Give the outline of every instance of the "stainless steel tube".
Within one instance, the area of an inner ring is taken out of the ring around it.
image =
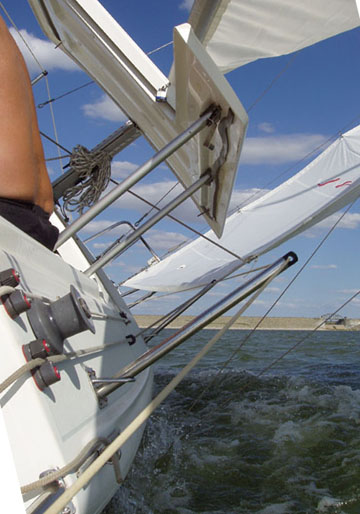
[[[89,276],[91,275],[104,266],[121,252],[130,246],[154,225],[179,205],[181,204],[210,179],[211,175],[211,170],[207,172],[182,193],[154,215],[146,222],[124,240],[112,248],[90,266],[84,273]]]
[[[261,272],[241,286],[206,310],[174,334],[146,352],[139,357],[133,362],[126,366],[117,373],[114,378],[122,377],[125,378],[131,378],[135,376],[175,348],[204,327],[253,293],[258,289],[266,282],[270,280],[286,269],[297,261],[297,257],[292,251],[275,262],[265,270]],[[104,386],[96,390],[98,397],[102,399],[118,388],[121,384],[113,384]]]
[[[180,147],[193,137],[205,127],[216,110],[216,107],[208,110],[195,122],[186,130],[179,135],[134,172],[95,204],[86,212],[76,220],[62,232],[60,234],[54,250],[61,246],[67,240],[107,207],[120,197],[124,193],[177,150]]]

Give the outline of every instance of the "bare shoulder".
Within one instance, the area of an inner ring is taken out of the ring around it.
[[[23,58],[14,40],[6,27],[4,20],[0,18],[0,108],[1,112],[0,123],[0,196],[15,197],[32,201],[34,193],[34,182],[35,172],[33,163],[32,134],[31,128],[32,124],[32,95],[30,82]],[[14,192],[14,181],[16,181],[19,193]]]

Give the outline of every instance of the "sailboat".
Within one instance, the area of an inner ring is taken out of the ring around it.
[[[187,23],[173,28],[174,61],[169,76],[165,76],[97,0],[28,0],[45,35],[87,73],[126,114],[130,120],[88,153],[98,158],[79,168],[77,155],[72,156],[65,173],[54,182],[54,197],[59,207],[51,220],[61,230],[54,254],[1,218],[1,325],[8,352],[1,366],[1,431],[3,485],[13,512],[46,513],[98,513],[103,509],[127,475],[140,444],[144,423],[156,406],[152,398],[152,364],[240,302],[249,301],[281,273],[298,261],[294,252],[288,252],[257,272],[216,303],[209,302],[205,310],[172,336],[149,348],[149,341],[188,308],[208,293],[214,286],[244,266],[357,199],[360,193],[360,127],[351,127],[300,172],[270,192],[227,217],[231,195],[248,126],[248,114],[223,74],[260,58],[290,53],[360,25],[355,0],[321,0],[303,2],[300,7],[280,0],[256,0],[250,3],[244,0],[196,0]],[[184,189],[163,208],[154,207],[151,216],[137,227],[126,221],[130,231],[116,240],[96,258],[77,233],[155,168],[165,161]],[[113,187],[95,196],[92,205],[79,205],[80,214],[74,221],[67,218],[64,205],[74,189],[85,180],[94,189],[98,171],[109,167],[112,157],[142,135],[155,150],[155,155]],[[161,260],[146,241],[147,231],[190,197],[211,230]],[[140,330],[130,309],[129,294],[141,290],[149,293],[195,290],[188,299],[166,314],[158,326]],[[152,256],[148,265],[121,284],[129,291],[123,294],[105,272],[104,267],[140,240]]]

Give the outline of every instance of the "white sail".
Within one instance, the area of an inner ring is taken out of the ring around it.
[[[208,231],[207,236],[241,257],[243,260],[238,259],[210,242],[200,237],[159,263],[152,266],[126,281],[124,285],[139,289],[154,291],[180,291],[203,286],[215,279],[219,279],[238,269],[242,264],[268,251],[327,217],[360,196],[360,125],[341,136],[318,157],[293,177],[259,199],[251,203],[228,218],[222,238],[218,240]]]
[[[48,37],[88,73],[136,125],[154,148],[159,151],[195,122],[213,104],[221,109],[221,118],[226,118],[230,110],[233,116],[233,123],[229,121],[227,129],[228,149],[217,173],[217,180],[210,184],[205,184],[191,196],[207,222],[217,235],[221,235],[226,218],[229,201],[248,120],[247,114],[227,81],[197,39],[188,23],[174,28],[174,67],[176,71],[173,87],[169,88],[169,80],[97,0],[28,0]],[[218,157],[223,153],[224,139],[210,123],[202,131],[167,158],[167,163],[185,188],[190,187],[207,169],[218,166]]]
[[[246,0],[197,0],[194,5],[189,20],[195,32],[218,67],[225,73],[252,61],[265,57],[273,57],[293,52],[340,33],[356,27],[360,23],[356,0],[303,0],[299,1],[289,0],[254,0],[250,2]]]

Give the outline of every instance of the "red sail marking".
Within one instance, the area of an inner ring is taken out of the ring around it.
[[[318,183],[318,186],[321,187],[326,185],[337,181],[341,179],[340,178],[336,178],[336,179],[329,180],[325,182],[321,183]],[[336,187],[338,187],[337,185]]]
[[[349,180],[347,181],[344,182],[344,183],[336,185],[335,187],[338,188],[344,186],[349,185],[353,182]]]

